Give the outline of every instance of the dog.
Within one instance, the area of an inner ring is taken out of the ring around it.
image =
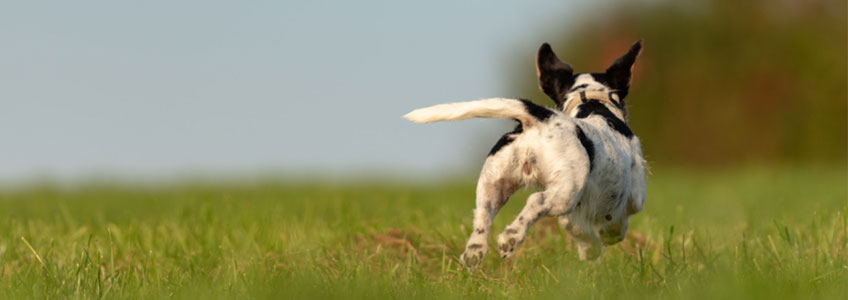
[[[536,59],[539,87],[557,104],[557,111],[522,99],[495,98],[466,102],[443,104],[414,110],[403,117],[417,123],[476,118],[494,118],[513,119],[519,122],[515,130],[503,135],[492,148],[482,168],[476,190],[476,204],[471,235],[460,258],[467,267],[474,267],[482,262],[488,251],[488,238],[493,218],[516,190],[524,186],[541,187],[541,191],[530,194],[522,210],[496,239],[501,258],[509,258],[524,241],[528,230],[539,219],[546,216],[557,217],[559,225],[577,241],[579,260],[594,260],[602,256],[605,248],[623,240],[628,229],[629,217],[641,211],[646,198],[645,163],[639,140],[627,125],[628,113],[624,100],[629,91],[632,68],[643,46],[640,39],[602,73],[574,73],[572,67],[558,58],[549,44],[545,43],[539,48]]]

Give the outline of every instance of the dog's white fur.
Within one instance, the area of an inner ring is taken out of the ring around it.
[[[481,117],[513,119],[521,121],[522,132],[512,134],[513,141],[486,159],[478,181],[472,233],[461,258],[467,266],[475,266],[482,261],[488,250],[487,240],[493,218],[516,189],[526,186],[542,187],[541,191],[531,194],[519,215],[497,238],[499,253],[504,258],[509,257],[524,240],[530,226],[544,216],[558,217],[559,223],[578,243],[578,255],[581,260],[596,259],[602,255],[605,245],[612,245],[624,239],[630,216],[642,210],[646,195],[645,166],[639,140],[635,135],[629,138],[611,128],[606,119],[598,114],[576,119],[581,93],[592,93],[596,95],[609,95],[600,101],[617,117],[624,121],[627,112],[617,106],[611,89],[588,74],[576,75],[573,86],[583,86],[566,94],[563,106],[565,111],[553,111],[551,116],[543,120],[534,117],[521,100],[500,98],[437,105],[412,111],[404,117],[414,122],[423,123]],[[578,137],[578,130],[593,143],[594,156],[591,160],[587,150]]]

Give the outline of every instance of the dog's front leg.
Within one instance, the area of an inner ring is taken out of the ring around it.
[[[599,237],[595,234],[594,229],[590,222],[577,216],[570,218],[566,216],[561,216],[559,219],[559,225],[576,240],[578,248],[578,258],[581,260],[594,260],[598,258],[603,254],[605,248]]]
[[[467,267],[474,267],[483,261],[488,250],[488,237],[491,226],[492,220],[514,191],[516,186],[514,182],[503,178],[492,180],[485,175],[485,171],[478,182],[476,197],[476,207],[474,211],[474,218],[472,232],[470,237],[466,245],[466,249],[460,258]]]

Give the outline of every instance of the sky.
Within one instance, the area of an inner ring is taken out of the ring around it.
[[[477,120],[421,125],[400,118],[411,109],[435,104],[510,95],[507,71],[515,59],[525,59],[530,69],[543,32],[559,31],[547,27],[578,16],[589,1],[414,1],[132,1],[5,1],[0,8],[0,181],[42,177],[75,179],[100,174],[167,176],[189,172],[227,173],[276,172],[292,174],[365,174],[371,172],[439,175],[480,167],[490,144],[514,125],[505,120]]]

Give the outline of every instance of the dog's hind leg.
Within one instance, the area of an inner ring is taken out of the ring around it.
[[[519,245],[523,242],[530,227],[541,218],[545,216],[560,216],[568,213],[573,209],[574,203],[578,201],[582,193],[586,177],[586,174],[572,174],[572,177],[556,181],[556,184],[552,184],[544,191],[531,194],[528,198],[524,207],[518,216],[498,237],[498,248],[502,258],[507,258],[511,256]]]
[[[474,267],[483,261],[488,250],[488,238],[493,218],[515,190],[517,186],[514,181],[503,178],[491,179],[484,171],[478,182],[476,194],[476,207],[474,211],[474,218],[472,232],[461,259],[467,267]]]
[[[523,241],[530,226],[542,217],[547,215],[550,208],[550,202],[546,203],[544,192],[536,192],[529,196],[525,205],[519,215],[498,237],[498,248],[502,258],[508,258]]]

